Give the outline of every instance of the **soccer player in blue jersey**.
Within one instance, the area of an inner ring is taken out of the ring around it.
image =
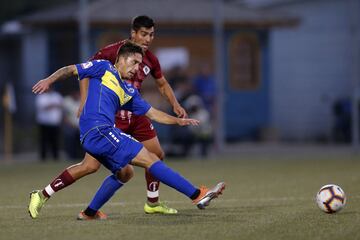
[[[84,149],[114,174],[108,178],[116,179],[119,189],[123,184],[121,178],[130,179],[123,175],[129,172],[129,164],[145,168],[155,177],[165,184],[188,196],[198,208],[202,209],[209,205],[210,201],[220,195],[225,188],[225,184],[221,182],[211,189],[204,187],[198,188],[160,161],[156,155],[146,150],[141,143],[114,127],[115,115],[118,110],[129,110],[138,115],[145,115],[152,120],[165,124],[177,124],[181,126],[190,125],[199,125],[199,120],[173,117],[152,107],[145,101],[131,84],[127,84],[123,79],[130,78],[137,72],[143,56],[142,48],[128,41],[119,50],[115,66],[105,60],[97,60],[81,64],[67,66],[58,70],[47,78],[39,81],[32,89],[35,94],[40,94],[48,90],[55,81],[76,75],[79,79],[90,78],[88,92],[88,96],[79,121],[80,131],[80,140]],[[30,216],[36,218],[47,199],[38,190],[31,194],[29,209]],[[112,196],[108,196],[97,203],[94,210],[89,206],[80,217],[92,217],[97,216],[101,219],[97,214],[99,208]]]

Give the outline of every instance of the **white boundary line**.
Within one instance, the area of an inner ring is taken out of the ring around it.
[[[69,204],[45,204],[45,206],[43,207],[50,208],[66,208],[81,207],[85,207],[90,203],[71,203]],[[106,203],[106,206],[120,206],[124,207],[127,206],[140,205],[144,204],[144,201],[139,201],[135,202],[122,202]],[[27,205],[0,205],[0,209],[18,209],[27,208]],[[191,204],[191,201],[164,201],[167,203],[178,203],[182,204],[189,203]],[[224,200],[216,200],[219,202],[236,202],[239,200],[235,199],[228,199]]]
[[[298,201],[315,201],[315,197],[311,199],[311,198],[288,197],[280,197],[278,198],[260,198],[248,199],[244,198],[240,199],[216,199],[216,202],[228,203],[239,202],[245,202],[243,203],[252,202],[275,202]],[[48,208],[68,208],[81,207],[85,207],[89,204],[87,203],[71,203],[67,204],[66,203],[62,204],[46,204],[45,207]],[[143,201],[129,202],[131,201],[127,202],[121,202],[107,203],[106,206],[120,206],[124,207],[126,206],[141,205],[145,203]],[[0,205],[0,209],[22,209],[27,208],[27,205]],[[184,201],[186,200],[182,201],[164,201],[167,203],[181,204],[192,203],[189,201]],[[360,197],[360,196],[351,196],[352,199],[359,199]]]

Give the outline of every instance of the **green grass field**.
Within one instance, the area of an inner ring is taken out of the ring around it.
[[[224,195],[212,202],[211,206],[205,210],[198,210],[187,198],[164,185],[161,188],[161,198],[180,211],[176,216],[154,215],[145,215],[142,208],[145,200],[145,190],[143,170],[137,169],[134,179],[121,189],[103,209],[109,216],[108,221],[77,221],[76,217],[79,211],[84,209],[99,185],[108,172],[104,169],[77,182],[68,188],[55,194],[47,203],[38,219],[32,221],[27,212],[27,207],[30,190],[43,188],[47,183],[67,166],[68,162],[43,164],[37,163],[26,163],[15,165],[0,165],[0,239],[8,240],[13,239],[73,239],[77,240],[82,239],[187,239],[305,239],[360,239],[360,159],[348,157],[340,159],[323,159],[315,158],[282,160],[272,160],[267,157],[249,160],[239,159],[176,161],[170,159],[167,163],[197,184],[212,185],[221,180],[226,181],[227,185]],[[329,183],[335,183],[341,186],[347,194],[348,200],[345,209],[336,214],[325,214],[318,209],[314,201],[314,196],[320,187]]]

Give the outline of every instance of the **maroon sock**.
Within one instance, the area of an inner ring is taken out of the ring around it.
[[[49,198],[52,194],[70,185],[75,181],[68,171],[66,170],[65,170],[57,177],[42,191],[43,195]]]
[[[159,191],[158,193],[160,182],[156,179],[146,170],[145,171],[145,176],[147,184],[147,198],[148,202],[153,203],[158,202],[159,198]]]

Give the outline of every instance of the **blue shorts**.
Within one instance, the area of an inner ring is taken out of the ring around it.
[[[114,127],[108,126],[103,126],[99,127],[96,127],[88,132],[82,141],[82,145],[86,152],[87,152],[95,158],[114,174],[119,170],[128,164],[140,151],[144,147],[141,143],[132,138],[131,136],[124,133],[119,129]]]

